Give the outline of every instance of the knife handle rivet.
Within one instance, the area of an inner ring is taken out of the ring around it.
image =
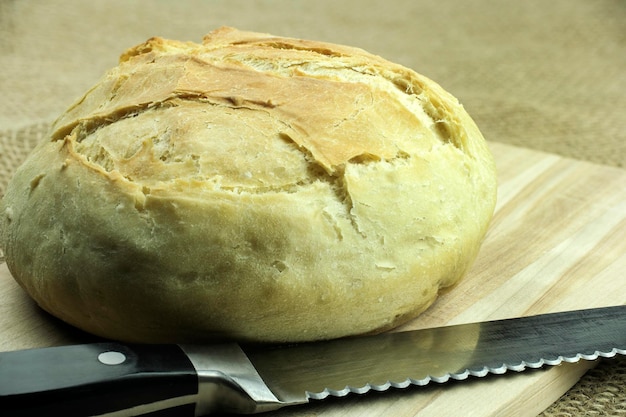
[[[115,351],[106,351],[108,352],[103,352],[98,355],[98,359],[102,364],[109,365],[117,365],[121,364],[126,361],[126,357],[123,353]]]

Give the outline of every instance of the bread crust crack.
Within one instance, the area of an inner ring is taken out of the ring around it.
[[[434,82],[415,72],[357,48],[222,28],[208,34],[201,44],[153,38],[124,52],[115,66],[53,123],[49,139],[38,146],[12,178],[0,207],[0,240],[11,273],[40,306],[66,322],[103,337],[142,343],[202,343],[228,339],[259,342],[300,342],[382,331],[414,317],[431,304],[440,289],[455,284],[472,264],[493,213],[496,187],[495,167],[483,136],[458,101]]]

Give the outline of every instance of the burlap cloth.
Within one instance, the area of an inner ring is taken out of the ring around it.
[[[414,0],[394,1],[335,0],[313,1],[131,1],[127,0],[73,1],[0,0],[0,196],[11,173],[35,144],[44,137],[49,123],[102,75],[107,68],[115,65],[120,51],[155,35],[186,40],[199,40],[205,32],[222,25],[283,35],[331,41],[358,46],[413,68],[439,82],[461,100],[489,140],[503,142],[603,164],[626,167],[626,2],[617,0],[501,1]],[[563,397],[541,415],[545,416],[626,415],[626,361],[624,357],[602,362]]]

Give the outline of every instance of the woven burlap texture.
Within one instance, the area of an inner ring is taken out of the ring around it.
[[[568,0],[508,2],[492,0],[461,1],[453,0],[340,1],[240,0],[190,0],[150,2],[119,0],[97,1],[67,0],[0,0],[0,196],[4,191],[8,178],[30,149],[45,137],[50,122],[112,66],[121,51],[152,36],[198,41],[207,31],[222,25],[291,36],[356,45],[412,68],[436,80],[460,99],[488,139],[603,164],[626,168],[626,2],[619,0]],[[626,416],[626,359],[618,358],[603,362],[541,416],[570,417],[584,415]]]
[[[122,50],[155,35],[197,41],[208,31],[221,25],[355,45],[411,67],[439,82],[460,99],[478,123],[488,140],[510,143],[604,164],[626,167],[626,2],[618,0],[575,0],[507,2],[483,0],[466,2],[452,0],[430,1],[397,0],[389,4],[383,1],[335,1],[297,2],[269,0],[251,2],[236,0],[207,2],[199,0],[159,2],[148,8],[144,3],[119,0],[89,2],[53,0],[43,2],[28,0],[3,0],[0,4],[0,92],[0,128],[52,120],[111,67]]]

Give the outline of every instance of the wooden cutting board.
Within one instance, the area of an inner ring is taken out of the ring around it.
[[[499,199],[494,219],[475,265],[466,278],[453,289],[443,294],[427,312],[400,330],[404,330],[576,309],[626,304],[626,171],[563,158],[553,155],[491,142],[499,172]],[[593,363],[584,361],[540,370],[437,384],[362,396],[351,395],[340,400],[332,399],[266,414],[266,416],[343,416],[472,416],[535,416],[566,392]],[[0,351],[73,343],[90,342],[92,338],[42,313],[13,281],[5,265],[0,265]]]

